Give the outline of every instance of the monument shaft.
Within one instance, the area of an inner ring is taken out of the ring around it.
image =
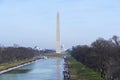
[[[58,12],[57,14],[57,24],[56,28],[57,26],[56,30],[57,28],[56,33],[56,53],[61,53],[60,46],[60,17]]]

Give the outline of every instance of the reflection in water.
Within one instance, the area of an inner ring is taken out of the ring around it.
[[[63,63],[63,59],[59,59],[57,58],[55,59],[44,59],[46,60],[42,59],[37,61],[36,62],[23,67],[13,70],[9,72],[5,73],[1,75],[0,76],[0,80],[22,80],[20,79],[25,80],[64,80],[62,79],[63,75],[62,77],[63,65],[62,67]]]
[[[58,59],[56,63],[57,65],[57,78],[58,76],[57,80],[60,80],[60,60]]]

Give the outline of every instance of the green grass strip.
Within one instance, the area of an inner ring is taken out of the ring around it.
[[[29,62],[36,60],[36,58],[30,58],[32,59],[27,59],[19,61],[17,61],[6,63],[0,64],[0,71],[5,70],[9,68],[15,67]]]
[[[102,78],[101,78],[100,74],[97,72],[96,72],[89,68],[85,66],[79,62],[72,58],[71,58],[68,60],[70,72],[71,78],[71,80],[106,80]]]
[[[43,55],[46,56],[50,58],[60,58],[68,55],[63,53],[60,54],[56,53],[54,54],[47,54]]]

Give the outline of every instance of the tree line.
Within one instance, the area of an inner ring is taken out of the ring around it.
[[[19,47],[0,47],[0,65],[2,63],[6,63],[16,61],[27,59],[29,59],[39,55],[39,51],[35,50],[31,48]]]
[[[98,71],[101,75],[101,77],[106,78],[108,80],[120,80],[120,40],[118,36],[114,36],[108,40],[106,40],[102,38],[100,38],[93,42],[90,46],[86,45],[80,45],[72,47],[71,54],[74,58],[82,63],[88,67],[92,68],[93,70]]]

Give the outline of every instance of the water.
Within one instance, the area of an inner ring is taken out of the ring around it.
[[[55,59],[42,59],[37,61],[33,63],[19,68],[6,73],[0,75],[0,80],[63,80],[63,73],[62,75],[63,67],[63,59],[57,58],[53,58]]]

